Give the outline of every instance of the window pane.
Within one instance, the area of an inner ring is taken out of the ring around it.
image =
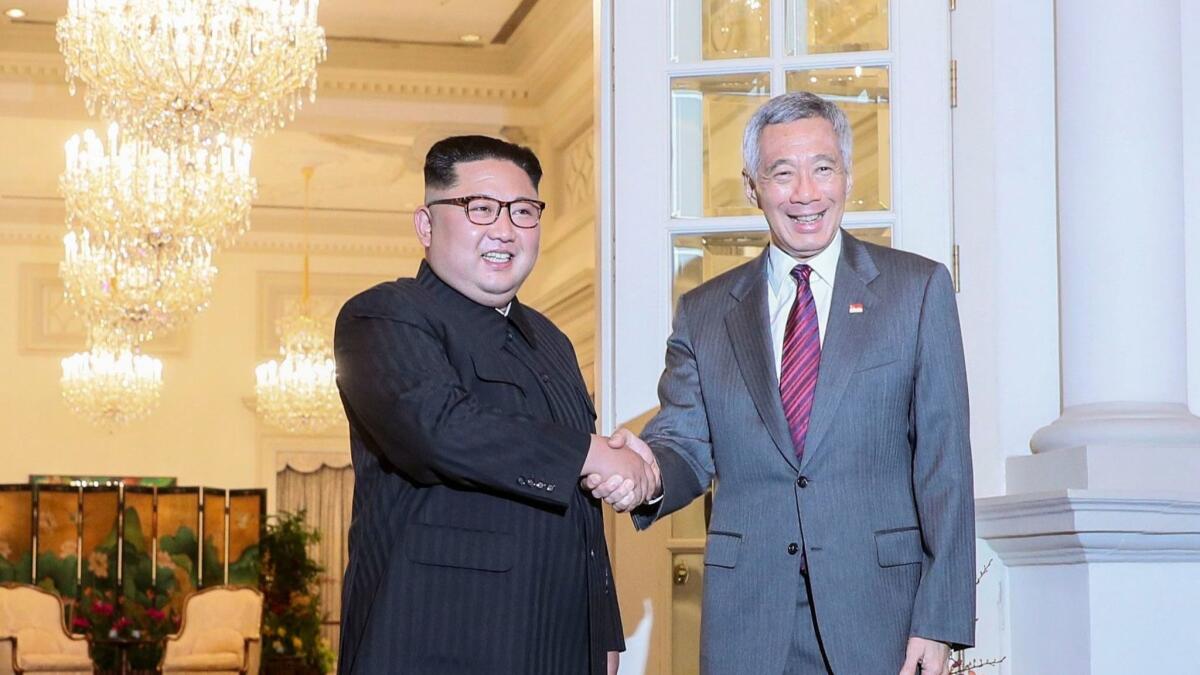
[[[755,73],[671,78],[672,111],[672,217],[728,216],[753,214],[757,211],[746,199],[742,185],[742,135],[747,120],[770,95],[770,73]]]
[[[672,62],[682,62],[770,56],[770,0],[673,0],[672,5]]]
[[[787,73],[786,83],[788,92],[803,90],[818,94],[836,102],[847,113],[853,132],[853,155],[852,168],[854,183],[847,207],[848,211],[890,210],[892,201],[891,195],[890,107],[889,100],[888,68],[883,66],[857,66],[849,68],[792,71]]]
[[[787,18],[785,31],[789,37],[788,54],[794,55],[881,50],[887,50],[889,46],[888,33],[888,0],[788,0],[785,9]]]

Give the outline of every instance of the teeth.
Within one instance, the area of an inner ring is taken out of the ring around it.
[[[512,257],[512,253],[496,252],[484,253],[482,257],[489,261],[501,263],[509,261]]]
[[[823,213],[816,214],[807,215],[799,216],[793,216],[793,220],[795,220],[806,223],[810,223],[815,222],[820,219],[823,215]]]

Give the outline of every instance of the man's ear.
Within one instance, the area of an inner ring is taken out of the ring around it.
[[[427,248],[430,246],[432,229],[431,216],[428,207],[423,206],[414,211],[414,228],[417,235],[423,246]]]
[[[745,194],[748,201],[757,207],[759,204],[756,188],[753,180],[747,172],[743,171],[742,174]]]
[[[845,196],[849,199],[853,186],[854,182],[854,178],[852,173],[848,173],[846,183]]]

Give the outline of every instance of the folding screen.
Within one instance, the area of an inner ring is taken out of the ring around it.
[[[32,487],[28,485],[2,485],[0,489],[0,537],[0,582],[21,582],[28,583],[32,578],[33,546],[33,508]]]
[[[205,488],[203,492],[202,541],[200,575],[200,587],[206,587],[225,584],[226,520],[226,490]]]
[[[228,584],[257,586],[259,582],[260,558],[259,545],[265,522],[266,490],[229,490],[229,515]]]

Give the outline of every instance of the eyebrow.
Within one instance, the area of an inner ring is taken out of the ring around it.
[[[813,156],[811,160],[818,162],[829,162],[840,166],[840,162],[837,156],[822,153]],[[769,172],[782,165],[792,166],[794,164],[790,158],[780,158],[765,168],[765,171]]]

